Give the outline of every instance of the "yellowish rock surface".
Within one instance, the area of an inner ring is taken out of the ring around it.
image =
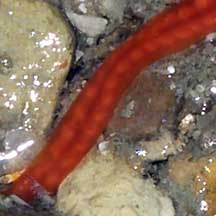
[[[35,155],[40,148],[40,141],[51,123],[53,112],[55,108],[59,90],[67,74],[70,64],[73,51],[74,37],[67,24],[63,19],[57,9],[41,0],[36,1],[28,0],[1,0],[0,3],[0,67],[0,147],[0,175],[20,169],[23,166]],[[36,142],[37,146],[31,149]],[[29,152],[25,150],[30,148]]]

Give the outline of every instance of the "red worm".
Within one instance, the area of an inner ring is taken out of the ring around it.
[[[21,176],[13,184],[6,194],[15,194],[28,202],[32,201],[38,194],[38,187],[34,185],[39,185],[51,194],[55,193],[59,185],[62,181],[79,163],[96,142],[98,137],[102,132],[110,119],[117,104],[121,96],[125,90],[131,83],[140,71],[157,60],[173,53],[178,52],[186,48],[202,39],[208,34],[216,30],[216,0],[186,0],[164,11],[149,21],[138,31],[112,53],[97,70],[84,89],[76,99],[54,132],[48,140],[45,147]]]

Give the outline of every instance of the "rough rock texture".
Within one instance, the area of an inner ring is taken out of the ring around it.
[[[0,26],[1,30],[0,35],[0,111],[0,147],[0,175],[9,172],[19,169],[36,154],[40,148],[39,144],[26,154],[26,149],[36,143],[38,144],[46,131],[52,120],[52,115],[56,105],[57,95],[62,84],[67,74],[70,65],[73,49],[74,38],[72,33],[58,11],[43,1],[19,0],[0,0]],[[20,161],[20,155],[25,154]]]
[[[151,181],[145,181],[131,169],[121,160],[117,159],[113,159],[110,155],[104,156],[92,154],[90,158],[71,174],[63,183],[58,191],[57,200],[57,207],[68,215],[97,216],[150,216],[174,216],[174,210],[170,199],[157,190]]]

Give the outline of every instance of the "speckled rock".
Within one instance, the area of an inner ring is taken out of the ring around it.
[[[42,145],[33,146],[42,139],[52,120],[52,115],[56,104],[58,92],[65,78],[69,68],[73,51],[74,36],[58,11],[53,7],[42,1],[20,0],[2,0],[0,10],[0,42],[0,119],[0,175],[19,169],[36,154]],[[34,146],[25,157],[23,155],[28,148]],[[21,155],[23,160],[19,160]]]
[[[175,215],[171,200],[156,189],[156,188],[150,180],[145,181],[131,169],[122,161],[118,159],[113,159],[110,155],[104,156],[99,155],[95,156],[94,154],[88,159],[65,180],[58,191],[57,200],[57,207],[68,215],[97,216],[150,216],[173,216]]]

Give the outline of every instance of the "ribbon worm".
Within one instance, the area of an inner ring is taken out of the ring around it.
[[[99,136],[107,125],[120,98],[123,93],[141,70],[151,64],[155,61],[171,54],[182,50],[204,38],[207,34],[216,30],[216,0],[186,0],[162,12],[148,22],[137,32],[115,50],[104,62],[97,70],[84,89],[76,99],[54,132],[49,138],[45,147],[25,171],[13,184],[6,194],[15,194],[28,202],[32,201],[38,194],[38,187],[35,185],[39,185],[51,194],[55,193],[59,185],[62,181],[78,164],[96,142]]]

